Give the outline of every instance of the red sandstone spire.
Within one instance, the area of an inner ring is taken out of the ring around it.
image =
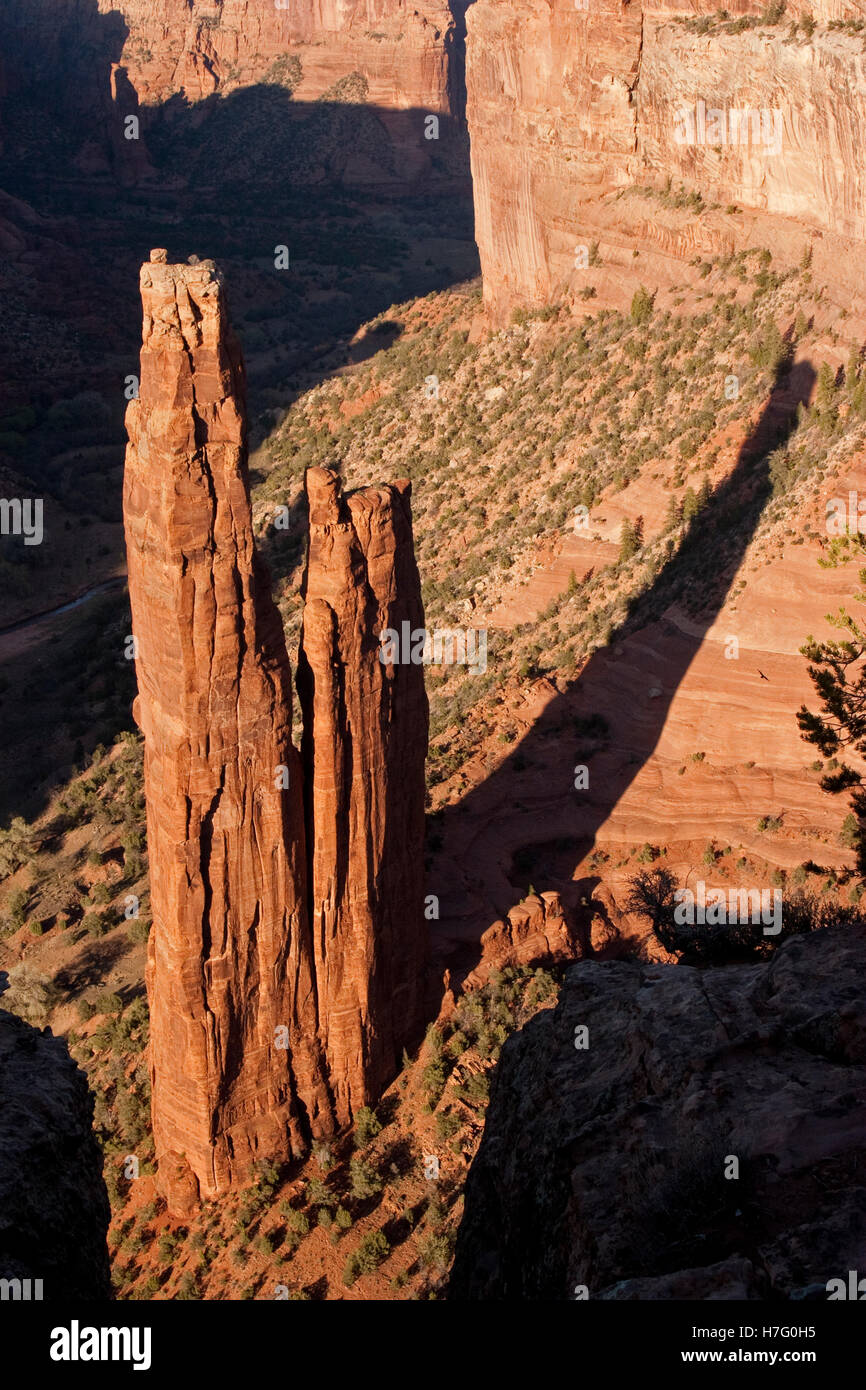
[[[140,274],[144,316],[140,395],[129,407],[124,507],[138,684],[137,716],[145,738],[145,777],[153,918],[147,973],[150,1007],[153,1134],[162,1177],[176,1209],[199,1188],[204,1197],[246,1178],[254,1158],[282,1158],[331,1126],[329,1101],[321,1067],[308,919],[304,904],[305,854],[299,758],[291,742],[291,679],[282,626],[254,548],[248,492],[242,359],[227,321],[222,283],[211,262],[168,266],[164,252],[154,252]]]
[[[343,500],[336,475],[322,468],[309,471],[310,540],[299,686],[303,692],[305,785],[291,735],[291,675],[280,618],[254,547],[248,487],[242,360],[227,320],[221,279],[211,262],[171,266],[158,250],[141,270],[144,321],[139,398],[129,406],[124,508],[139,693],[135,713],[145,738],[145,781],[153,922],[146,975],[151,1015],[152,1117],[161,1184],[175,1212],[248,1179],[255,1158],[283,1160],[379,1097],[423,1021],[427,934],[423,911],[424,766],[429,722],[422,665],[384,665],[379,656],[382,629],[424,624],[413,549],[408,482],[362,490]]]

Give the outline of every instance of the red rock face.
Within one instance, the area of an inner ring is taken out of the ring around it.
[[[306,816],[301,761],[291,741],[291,675],[280,618],[253,543],[247,472],[243,361],[227,322],[222,283],[211,262],[171,266],[155,251],[141,273],[144,322],[139,399],[129,404],[124,506],[138,686],[136,716],[143,732],[153,921],[146,974],[151,1014],[152,1115],[161,1184],[175,1213],[247,1179],[255,1158],[284,1160],[379,1096],[423,1018],[427,937],[423,909],[424,764],[427,742],[427,703],[421,665],[383,665],[378,634],[387,627],[423,625],[419,578],[413,552],[408,483],[366,489],[342,500],[336,475],[318,468],[308,474],[311,536],[299,685],[304,689]]]
[[[313,938],[320,1011],[327,1022],[323,1037],[338,1120],[343,1124],[368,1097],[378,1094],[398,1070],[401,1048],[420,1025],[423,1013],[427,939],[423,911],[424,765],[427,745],[428,711],[422,664],[382,664],[380,633],[424,626],[420,584],[413,551],[409,482],[364,489],[342,499],[339,478],[329,470],[315,467],[307,471],[310,535],[298,685],[304,713],[304,761],[307,784]]]
[[[301,76],[295,88],[300,101],[314,100],[354,71],[367,80],[371,105],[404,109],[415,106],[434,113],[449,111],[448,50],[455,23],[447,0],[426,0],[421,4],[400,0],[268,0],[225,0],[208,14],[197,6],[194,14],[186,0],[99,0],[100,11],[121,10],[128,33],[121,60],[143,103],[161,102],[178,90],[191,101],[277,76],[273,66],[289,56],[300,62]]]
[[[163,1180],[176,1209],[246,1177],[253,1158],[282,1158],[331,1126],[331,1111],[319,1054],[309,926],[304,908],[305,852],[299,758],[291,742],[291,679],[281,622],[254,550],[246,469],[243,366],[227,324],[221,279],[209,261],[192,267],[147,263],[141,273],[144,318],[140,397],[129,406],[124,505],[138,685],[137,716],[143,732],[153,919],[147,973],[150,1002],[154,1137]]]
[[[575,250],[599,240],[603,258],[622,274],[632,248],[690,259],[697,249],[728,250],[741,244],[742,226],[722,211],[730,204],[803,225],[801,239],[812,228],[844,238],[866,239],[866,195],[856,153],[866,114],[866,87],[858,41],[841,39],[825,26],[842,15],[836,0],[789,0],[784,22],[727,33],[710,0],[646,0],[625,6],[617,0],[476,0],[467,11],[467,105],[478,240],[487,308],[494,321],[504,323],[515,305],[539,305],[554,299],[575,300],[588,281]],[[699,102],[721,112],[758,112],[761,130],[714,140],[689,131],[679,116],[684,109],[696,113]],[[659,199],[638,200],[635,189],[671,185],[697,191],[721,210],[679,226]],[[789,21],[810,12],[820,27],[812,37],[788,38]],[[687,28],[679,19],[704,17],[706,29]],[[862,17],[864,0],[854,0],[844,15]],[[729,7],[733,16],[755,10],[744,0]]]
[[[574,961],[581,958],[583,953],[577,933],[557,892],[546,892],[539,895],[532,894],[510,910],[505,921],[494,922],[481,936],[482,959],[462,984],[465,991],[485,985],[493,972],[515,966],[524,967]]]

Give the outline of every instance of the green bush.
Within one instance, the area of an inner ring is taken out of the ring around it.
[[[362,1200],[375,1195],[381,1191],[383,1186],[382,1181],[371,1164],[358,1157],[353,1157],[350,1161],[350,1189],[352,1197],[358,1200]]]
[[[363,1147],[381,1132],[382,1126],[374,1112],[369,1106],[362,1106],[355,1116],[355,1141],[358,1147]]]
[[[654,302],[654,296],[642,284],[632,298],[630,310],[630,317],[637,326],[644,326],[652,317]]]
[[[375,1231],[364,1236],[356,1250],[349,1256],[344,1270],[343,1281],[345,1285],[352,1286],[360,1275],[374,1272],[391,1252],[391,1247],[383,1232]]]
[[[104,992],[95,998],[95,1011],[102,1014],[117,1015],[121,1013],[123,1009],[123,1002],[121,998],[118,994],[111,992]]]

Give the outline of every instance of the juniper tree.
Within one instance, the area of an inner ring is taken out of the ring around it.
[[[827,622],[843,635],[838,640],[816,641],[811,635],[800,651],[809,662],[808,673],[821,704],[821,713],[815,713],[802,705],[796,717],[804,739],[817,747],[825,758],[834,760],[834,767],[820,779],[821,789],[833,795],[851,791],[851,808],[857,822],[856,848],[858,873],[866,878],[866,774],[845,759],[854,755],[858,763],[866,756],[866,631],[843,607],[837,613],[827,615]],[[856,602],[866,602],[866,591],[854,594]],[[859,571],[859,582],[866,587],[865,567]],[[864,541],[858,536],[856,540],[860,551],[864,550]]]

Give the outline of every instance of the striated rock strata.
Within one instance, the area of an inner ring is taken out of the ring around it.
[[[364,491],[342,502],[335,474],[316,469],[309,480],[312,527],[303,656],[308,825],[300,760],[291,738],[291,675],[280,618],[253,543],[247,469],[243,365],[228,324],[222,282],[211,262],[171,266],[157,250],[140,273],[144,318],[139,399],[129,404],[124,506],[138,686],[136,716],[143,732],[153,921],[147,970],[151,1017],[154,1136],[163,1184],[175,1211],[246,1178],[255,1158],[286,1158],[375,1098],[396,1070],[400,1051],[421,1020],[426,941],[421,883],[427,708],[421,667],[387,668],[378,660],[378,631],[400,620],[423,623],[406,484]]]
[[[362,489],[343,499],[337,474],[319,467],[307,471],[310,535],[298,685],[304,716],[304,765],[308,806],[311,909],[319,1006],[327,1020],[326,1051],[339,1122],[345,1123],[365,1097],[378,1093],[398,1068],[402,1045],[417,1027],[422,1016],[426,969],[425,936],[409,925],[423,920],[424,767],[427,743],[428,711],[422,664],[382,664],[379,635],[385,630],[419,629],[423,624],[420,582],[414,556],[408,482]]]
[[[84,1073],[74,1064],[62,1040],[34,1028],[9,1012],[0,1012],[0,1280],[21,1281],[20,1291],[13,1283],[7,1296],[51,1301],[112,1298],[106,1237],[111,1211],[102,1176],[102,1157],[92,1129],[93,1103]]]
[[[866,934],[862,928],[791,938],[765,963],[704,970],[660,965],[582,962],[567,972],[556,1008],[539,1014],[505,1044],[492,1090],[481,1147],[470,1171],[450,1290],[453,1299],[827,1298],[826,1281],[863,1268],[866,1257],[866,1196],[862,1181],[866,1127],[866,1021],[861,983]],[[725,1177],[731,1156],[739,1161],[739,1177]],[[575,1046],[580,1027],[588,1029],[585,1048]]]
[[[479,0],[467,10],[467,103],[478,238],[487,308],[501,322],[512,307],[577,294],[588,283],[586,267],[576,263],[576,247],[599,235],[691,254],[696,227],[676,242],[665,226],[661,203],[649,203],[637,217],[607,201],[631,185],[699,190],[708,204],[736,205],[801,220],[805,227],[863,240],[866,235],[866,187],[859,173],[859,149],[866,116],[866,65],[860,37],[827,28],[831,19],[864,17],[863,3],[789,3],[784,21],[727,33],[710,3],[626,4],[604,0],[576,6],[572,0]],[[699,101],[709,109],[766,112],[767,128],[742,140],[739,125],[721,142],[696,119],[693,133],[678,119],[683,107],[696,113]],[[819,27],[813,34],[789,35],[789,21],[811,13]],[[730,219],[716,235],[717,246],[737,243],[741,223]],[[731,16],[761,9],[744,3],[732,6]]]

